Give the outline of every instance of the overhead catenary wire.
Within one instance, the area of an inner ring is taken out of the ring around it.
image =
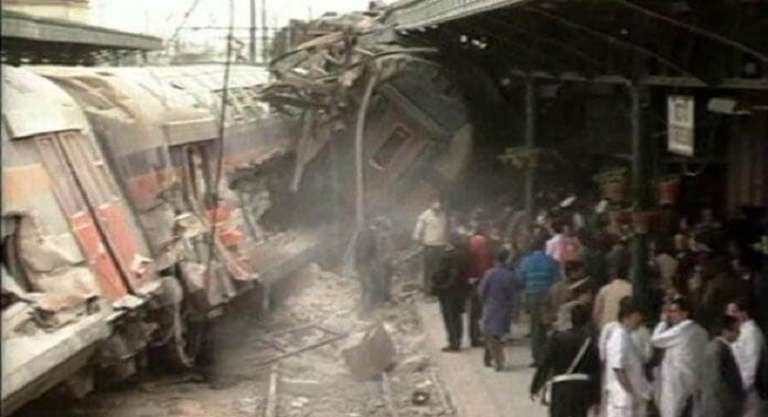
[[[196,9],[200,5],[201,0],[193,0],[190,6],[184,14],[180,23],[176,27],[167,41],[167,45],[171,45],[173,44],[191,15]],[[229,28],[234,26],[233,22],[230,22]]]
[[[213,179],[211,195],[210,201],[213,206],[213,212],[208,250],[208,255],[206,271],[210,276],[213,257],[215,251],[219,206],[219,186],[223,172],[224,149],[226,128],[226,119],[229,97],[228,93],[229,91],[230,75],[232,62],[232,43],[234,27],[234,0],[229,0],[229,28],[224,66],[223,83],[221,97],[221,104],[219,113],[218,134],[218,144],[215,174]]]

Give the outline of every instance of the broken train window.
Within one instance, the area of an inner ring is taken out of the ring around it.
[[[391,134],[377,150],[370,159],[370,164],[377,169],[382,171],[387,169],[400,149],[412,136],[410,131],[405,127],[401,125],[397,125]]]

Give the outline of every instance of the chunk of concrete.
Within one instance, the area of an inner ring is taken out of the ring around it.
[[[422,372],[428,367],[429,363],[429,357],[425,355],[421,354],[417,354],[409,357],[403,361],[399,363],[397,369],[405,373],[409,373]]]
[[[342,355],[347,367],[352,375],[359,380],[368,380],[374,378],[393,365],[395,354],[395,347],[387,331],[383,325],[380,323],[370,327],[368,330],[352,335],[348,343],[342,350]]]

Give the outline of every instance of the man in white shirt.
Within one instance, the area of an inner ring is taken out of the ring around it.
[[[726,308],[726,314],[737,319],[740,324],[740,334],[737,340],[731,345],[742,379],[743,388],[746,394],[743,417],[764,417],[767,411],[765,402],[760,397],[755,386],[755,381],[761,353],[765,346],[765,338],[762,332],[755,322],[748,314],[748,303],[744,300],[736,300],[728,304]]]
[[[423,247],[423,271],[422,281],[423,289],[427,295],[432,295],[433,291],[432,284],[432,276],[436,270],[437,266],[445,251],[448,244],[448,222],[446,213],[439,198],[434,198],[432,205],[419,216],[413,234],[413,239]]]
[[[612,328],[603,347],[604,371],[605,382],[604,391],[606,395],[605,402],[605,417],[646,417],[646,403],[651,399],[652,389],[645,375],[643,356],[633,341],[632,332],[639,328],[644,319],[642,311],[635,303],[628,301],[621,304],[618,325]]]
[[[679,417],[690,416],[697,407],[697,403],[701,400],[701,372],[708,340],[707,332],[699,325],[690,319],[691,310],[687,301],[681,297],[673,300],[665,307],[661,321],[654,330],[651,340],[653,346],[663,350],[663,359],[660,366],[656,396],[656,401],[661,417]]]

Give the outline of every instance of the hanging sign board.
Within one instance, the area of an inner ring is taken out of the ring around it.
[[[668,97],[668,151],[676,154],[690,157],[694,155],[694,97],[686,96],[673,95]]]

